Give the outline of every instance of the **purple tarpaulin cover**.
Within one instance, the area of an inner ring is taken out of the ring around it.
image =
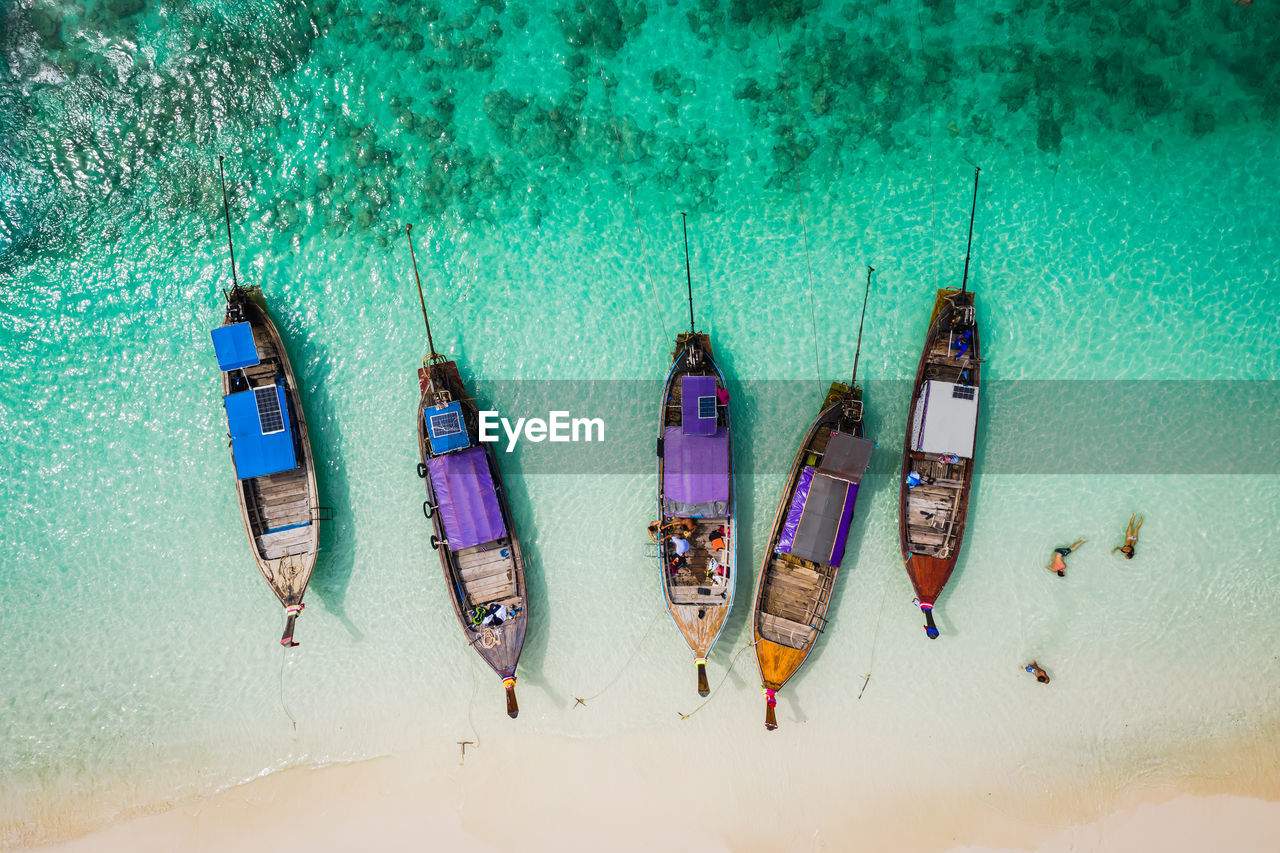
[[[837,531],[836,538],[831,550],[830,564],[834,566],[840,566],[843,555],[855,505],[858,488],[858,483],[852,483],[849,488]]]
[[[684,435],[679,427],[669,426],[664,431],[664,447],[663,488],[665,497],[686,504],[701,504],[728,500],[730,491],[729,460],[729,441],[727,428],[721,428],[712,435]]]
[[[681,380],[682,432],[687,435],[711,436],[716,432],[716,379],[712,376],[694,376],[684,375]],[[700,401],[704,398],[710,398],[709,406],[709,417],[702,417],[708,410],[700,410]]]
[[[428,469],[448,543],[448,547],[453,551],[498,539],[504,536],[506,532],[484,446],[477,446],[428,459]]]
[[[784,553],[789,553],[802,516],[805,503],[815,470],[812,466],[806,466],[802,469],[797,487],[787,513],[782,533],[779,539],[776,551]]]

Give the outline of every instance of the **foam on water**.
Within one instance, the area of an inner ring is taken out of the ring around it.
[[[30,841],[285,767],[348,760],[506,726],[496,682],[462,644],[421,515],[411,420],[423,340],[402,225],[415,229],[436,342],[477,382],[571,378],[658,379],[685,313],[677,210],[688,210],[698,317],[735,380],[798,379],[812,394],[736,401],[743,536],[738,606],[711,662],[713,684],[748,638],[751,589],[787,463],[828,381],[850,370],[864,264],[877,265],[859,374],[872,382],[911,377],[935,286],[958,283],[974,161],[984,166],[972,270],[990,379],[1274,379],[1279,371],[1275,130],[1280,91],[1275,4],[1136,4],[1104,10],[1074,3],[721,3],[460,4],[456,6],[248,1],[166,5],[129,0],[69,6],[38,0],[8,7],[0,40],[11,85],[0,87],[0,401],[5,532],[0,581],[0,839]],[[1081,791],[1101,809],[1119,790],[1200,773],[1202,744],[1254,744],[1260,766],[1277,751],[1273,548],[1280,493],[1275,477],[1188,476],[1172,459],[1137,459],[1111,476],[1002,472],[979,479],[961,568],[938,609],[945,639],[925,645],[896,548],[896,480],[882,476],[863,491],[829,629],[802,674],[780,696],[781,733],[802,758],[829,757],[835,784],[855,784],[854,764],[890,792],[923,783],[896,767],[947,766],[950,779]],[[762,705],[749,649],[710,706],[693,717],[693,667],[664,614],[646,548],[653,470],[520,475],[521,452],[504,464],[531,570],[531,627],[521,666],[520,736],[598,738],[694,726],[734,780],[759,765],[783,780],[801,773],[782,745],[760,740]],[[226,154],[242,278],[262,286],[293,357],[318,458],[322,501],[335,508],[292,653],[276,647],[280,609],[254,570],[238,519],[208,329],[220,320],[219,288],[227,285],[216,156]],[[884,455],[897,455],[906,400],[868,398],[870,425]],[[654,398],[620,393],[608,400],[612,424],[652,423]],[[1133,509],[1148,517],[1137,561],[1108,557]],[[1088,536],[1063,581],[1040,569],[1052,546]],[[1137,393],[1103,420],[1162,422]],[[1052,670],[1054,685],[1042,690],[1018,666],[1034,656]],[[1044,411],[1049,434],[1072,432]],[[585,712],[573,703],[609,687]]]

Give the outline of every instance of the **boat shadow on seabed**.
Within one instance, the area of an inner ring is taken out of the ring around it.
[[[303,371],[299,381],[305,390],[303,407],[307,422],[311,427],[311,439],[316,449],[316,478],[322,513],[333,517],[321,527],[320,553],[309,588],[320,598],[326,610],[334,615],[356,641],[363,639],[364,635],[345,612],[345,599],[355,561],[355,543],[344,534],[350,521],[349,508],[351,504],[349,478],[341,456],[342,433],[339,421],[333,414],[335,408],[330,385],[334,365],[325,346],[316,338],[307,342]]]
[[[539,531],[533,520],[532,504],[529,496],[528,483],[517,462],[504,468],[504,486],[517,530],[532,531],[532,536],[521,537],[520,546],[524,557],[525,579],[530,606],[528,628],[517,675],[530,687],[536,688],[544,694],[556,709],[566,709],[572,704],[568,695],[558,691],[543,673],[543,665],[546,660],[555,604],[548,594],[539,545]]]

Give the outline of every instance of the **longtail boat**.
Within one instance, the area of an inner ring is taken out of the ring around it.
[[[961,288],[938,289],[923,350],[918,366],[908,413],[899,498],[899,533],[902,558],[926,621],[924,628],[930,640],[939,636],[932,611],[955,567],[963,540],[974,473],[974,451],[978,412],[981,363],[974,294],[966,289],[980,169],[976,169],[965,269]]]
[[[657,444],[657,521],[650,526],[650,535],[658,545],[659,571],[665,606],[694,656],[699,695],[709,696],[706,661],[726,622],[733,603],[736,578],[735,500],[729,400],[724,378],[714,360],[709,336],[695,330],[686,224],[685,229],[686,271],[689,291],[690,331],[678,334],[662,396]]]
[[[864,437],[863,394],[855,379],[862,332],[861,322],[851,383],[832,383],[818,414],[801,442],[775,515],[757,583],[753,619],[754,644],[766,702],[766,729],[776,730],[776,694],[801,667],[827,626],[826,616],[844,556],[858,491],[875,443]],[[868,267],[867,294],[873,269]],[[862,312],[865,321],[866,295]]]
[[[528,618],[524,564],[501,475],[490,443],[479,442],[479,409],[463,383],[455,362],[438,353],[434,347],[412,243],[411,226],[406,227],[430,350],[418,372],[420,400],[415,413],[420,457],[417,473],[424,480],[427,496],[422,509],[434,528],[429,543],[438,554],[454,610],[467,641],[503,681],[509,717],[516,718],[519,711],[515,691],[517,665],[524,642]]]
[[[238,498],[245,529],[261,574],[284,607],[287,619],[281,643],[289,647],[299,645],[293,639],[296,619],[304,608],[303,600],[317,557],[320,520],[314,461],[296,383],[281,337],[269,316],[261,288],[239,285],[231,239],[229,213],[224,181],[223,200],[234,287],[225,294],[226,304],[223,324],[210,332],[222,374],[223,400],[228,425]],[[222,157],[218,165],[222,179]]]

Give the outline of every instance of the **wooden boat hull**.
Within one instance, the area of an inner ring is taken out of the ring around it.
[[[507,713],[514,718],[519,714],[514,691],[517,666],[524,642],[528,620],[528,599],[523,558],[500,472],[490,444],[482,444],[494,484],[506,532],[505,541],[491,550],[478,546],[454,550],[449,547],[441,513],[433,512],[430,517],[433,530],[432,545],[437,551],[454,611],[468,643],[502,680],[507,696]],[[439,504],[427,469],[431,456],[429,436],[423,411],[434,402],[437,390],[447,391],[451,399],[461,402],[466,428],[474,443],[478,432],[478,409],[463,384],[454,361],[441,360],[419,369],[420,400],[416,414],[421,464],[418,471],[424,482],[427,495],[424,511]],[[496,628],[485,627],[471,618],[476,608],[500,602],[519,611]]]
[[[245,374],[268,369],[278,360],[290,417],[296,426],[294,447],[300,465],[291,471],[237,481],[237,493],[243,524],[261,574],[286,610],[287,622],[281,644],[293,645],[293,630],[317,557],[319,546],[319,506],[314,463],[306,422],[297,391],[297,385],[282,339],[268,314],[260,287],[235,289],[228,297],[228,307],[224,325],[239,321],[232,318],[238,313],[251,325],[262,363],[256,368],[223,374],[223,396],[248,387]]]
[[[908,412],[900,483],[899,516],[900,549],[906,570],[927,621],[926,632],[931,639],[939,636],[931,612],[956,567],[963,542],[975,467],[974,459],[962,459],[955,463],[940,462],[938,455],[914,451],[912,439],[922,387],[930,379],[962,381],[979,390],[981,375],[980,339],[976,322],[960,321],[964,310],[975,308],[973,293],[945,287],[937,292],[929,328],[914,382]],[[915,497],[907,484],[908,474],[915,469],[925,469],[938,474],[937,483],[918,486]],[[965,330],[971,331],[971,343],[965,356],[958,360],[952,358],[950,336]],[[926,501],[931,518],[928,524],[924,523],[921,501]]]
[[[710,518],[690,518],[695,529],[688,538],[694,545],[687,556],[689,566],[675,573],[667,571],[668,561],[674,554],[663,535],[680,517],[667,514],[664,504],[664,455],[657,455],[658,573],[665,606],[694,656],[699,694],[706,697],[710,692],[706,674],[706,661],[727,620],[733,605],[737,574],[736,486],[734,479],[731,418],[727,404],[718,414],[728,434],[730,484],[726,515]],[[677,337],[672,366],[664,385],[658,435],[660,446],[666,427],[680,425],[680,379],[687,375],[715,376],[718,389],[724,387],[723,375],[715,363],[708,336],[700,333],[682,333]],[[708,543],[722,528],[726,547],[712,551]],[[713,556],[728,573],[723,575],[707,572],[705,568]]]
[[[840,565],[823,565],[778,553],[778,546],[789,509],[807,459],[813,454],[823,452],[832,430],[863,438],[860,389],[833,383],[821,411],[808,430],[795,458],[775,514],[757,582],[753,615],[753,637],[762,685],[767,699],[766,728],[776,729],[775,695],[799,670],[810,655],[826,625],[826,616],[840,570]]]

